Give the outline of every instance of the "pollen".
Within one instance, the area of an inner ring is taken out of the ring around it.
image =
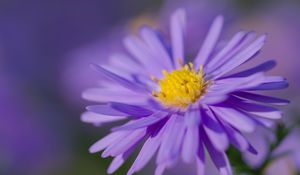
[[[160,91],[153,91],[152,94],[155,97],[163,104],[168,107],[182,108],[185,109],[191,104],[195,103],[203,94],[205,94],[208,83],[205,79],[203,73],[203,68],[202,66],[198,72],[196,72],[192,63],[190,63],[183,66],[179,69],[168,72],[165,70],[163,70],[164,78],[159,80],[153,76],[152,79],[153,81],[157,82],[160,87]]]

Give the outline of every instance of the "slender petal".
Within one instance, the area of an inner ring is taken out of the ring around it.
[[[103,138],[92,145],[89,150],[90,153],[95,153],[100,151],[104,149],[117,140],[121,139],[122,138],[129,133],[127,131],[123,131],[121,132],[113,132]]]
[[[192,108],[187,111],[185,115],[185,123],[187,128],[186,129],[186,133],[184,137],[182,149],[182,155],[183,161],[187,163],[191,163],[197,156],[196,157],[197,154],[199,142],[199,125],[201,121],[201,119],[200,112],[198,108],[194,109]]]
[[[256,66],[253,68],[236,73],[228,76],[229,77],[244,77],[249,76],[253,74],[261,72],[265,72],[269,70],[270,70],[276,66],[276,62],[274,60],[271,60],[267,61],[257,66]]]
[[[109,104],[104,104],[102,105],[96,105],[88,106],[85,108],[89,111],[96,113],[105,115],[110,116],[126,116],[126,113],[124,113],[112,108]]]
[[[146,134],[146,129],[142,128],[143,129],[138,129],[134,131],[133,131],[124,138],[124,137],[116,144],[114,144],[110,146],[103,152],[102,157],[112,156],[114,157],[120,155],[118,154],[122,154],[130,148],[136,145]]]
[[[287,88],[289,85],[287,81],[286,80],[282,80],[282,81],[269,82],[263,83],[262,84],[252,88],[248,89],[248,90],[252,91],[265,90],[275,90]]]
[[[132,130],[144,127],[147,127],[153,124],[158,122],[163,119],[168,115],[168,113],[160,111],[158,111],[149,116],[138,119],[130,122],[126,124],[121,126],[114,129],[113,130],[113,131],[122,130]]]
[[[255,128],[255,122],[248,116],[246,114],[239,111],[231,108],[229,107],[217,107],[213,106],[215,107],[211,107],[212,111],[216,114],[216,116],[222,120],[226,121],[234,127],[242,131],[247,132],[253,132]]]
[[[228,159],[225,153],[223,152],[221,152],[215,149],[213,145],[209,140],[205,134],[202,134],[204,138],[204,142],[211,158],[215,165],[219,171],[220,175],[232,175],[232,172],[231,167],[229,163]]]
[[[198,152],[197,156],[198,154],[196,161],[197,175],[204,175],[205,173],[205,154],[202,141],[200,139],[199,143]]]
[[[158,154],[157,159],[157,163],[163,163],[163,162],[176,157],[180,154],[180,149],[182,144],[182,140],[184,136],[185,132],[185,127],[182,116],[176,115],[172,116],[171,116],[170,120],[167,123],[167,127],[164,133],[163,138]]]
[[[135,60],[131,57],[128,56],[124,54],[120,54],[114,53],[116,54],[111,55],[109,59],[109,65],[113,65],[115,67],[119,69],[121,69],[128,72],[132,72],[141,74],[145,74],[145,72],[141,70],[143,70],[142,65]],[[125,63],[127,64],[124,64]]]
[[[232,144],[241,151],[243,152],[248,150],[249,146],[249,144],[244,136],[238,131],[234,128],[229,125],[225,122],[222,122],[223,127],[227,134],[231,143]]]
[[[150,115],[154,113],[148,109],[145,108],[140,106],[132,105],[121,103],[112,102],[108,104],[112,107],[110,108],[112,108],[123,113],[127,114],[131,116],[138,117],[145,117]]]
[[[252,114],[254,114],[258,116],[270,119],[279,119],[282,117],[282,113],[278,109],[268,106],[258,104],[241,100],[237,98],[231,97],[231,100],[234,101],[235,106],[239,108]]]
[[[227,94],[231,92],[242,90],[246,90],[249,89],[254,88],[262,84],[265,80],[265,75],[262,73],[257,73],[246,77],[228,78],[223,79],[215,81],[209,88],[209,92],[207,93],[211,93],[213,95]]]
[[[156,57],[152,54],[151,53],[145,44],[139,38],[132,36],[130,36],[124,39],[124,44],[127,50],[145,67],[149,75],[151,75],[155,76],[159,78],[163,75],[162,74],[161,70],[164,68],[163,65],[159,64],[160,63],[159,59],[161,58]]]
[[[252,100],[258,102],[271,104],[276,105],[286,105],[290,102],[287,100],[283,99],[269,96],[257,94],[252,93],[248,92],[244,92],[240,91],[241,92],[237,92],[233,94],[236,95],[239,97],[246,99]]]
[[[250,44],[247,48],[243,49],[241,52],[236,55],[222,66],[218,69],[216,73],[214,73],[214,79],[215,79],[221,76],[230,71],[238,66],[242,64],[254,56],[262,47],[265,41],[266,37],[267,36],[263,35]]]
[[[136,172],[142,169],[150,160],[158,149],[160,145],[164,129],[162,129],[157,135],[153,137],[149,137],[143,146],[141,150],[133,164],[129,170],[127,174],[127,175],[131,175]]]
[[[132,153],[134,151],[135,147],[134,145],[133,147],[128,150],[122,154],[119,155],[114,158],[107,170],[108,175],[109,174],[113,174],[116,170],[122,166],[124,162],[125,162]]]
[[[210,110],[211,109],[207,109],[206,112],[207,117],[204,118],[204,122],[203,128],[211,142],[217,150],[222,151],[226,150],[228,148],[229,144],[229,142],[226,134],[222,127],[214,115]]]
[[[126,119],[128,117],[116,116],[111,116],[100,114],[95,113],[91,112],[86,112],[81,115],[81,121],[88,123],[93,123],[98,125],[106,123],[118,121]]]
[[[171,25],[170,23],[171,28],[171,34],[172,50],[172,54],[174,63],[176,68],[179,68],[180,66],[180,62],[184,63],[185,62],[184,47],[184,43],[185,27],[186,23],[185,21],[186,15],[184,10],[183,9],[179,9],[172,15],[171,20]]]
[[[216,17],[212,24],[206,37],[202,46],[195,59],[194,64],[195,62],[195,66],[196,70],[200,65],[204,65],[207,61],[209,57],[213,51],[216,44],[218,40],[221,33],[222,28],[223,24],[223,17],[221,16],[217,16],[219,17]]]
[[[216,66],[218,64],[223,61],[224,57],[230,53],[228,52],[231,52],[243,39],[246,36],[247,32],[241,31],[234,35],[232,38],[224,48],[214,57],[210,60],[209,61],[206,67],[205,67],[207,72],[211,72]]]
[[[88,89],[82,93],[82,96],[84,99],[96,102],[110,102],[137,103],[142,103],[148,100],[149,97],[147,95],[127,90],[116,90],[112,89],[96,88],[90,88],[92,89]]]
[[[140,32],[142,37],[149,47],[151,51],[153,54],[154,55],[160,59],[157,59],[164,67],[167,71],[170,71],[172,67],[171,57],[170,56],[163,44],[160,40],[157,35],[153,30],[148,27],[143,27]]]
[[[214,64],[211,64],[211,67],[207,70],[209,75],[209,77],[214,77],[215,74],[218,73],[218,69],[220,69],[225,63],[229,62],[232,58],[243,50],[247,45],[253,41],[256,36],[256,33],[254,32],[248,32],[242,37],[238,44],[234,47],[220,60]]]
[[[102,67],[95,64],[92,64],[91,66],[98,71],[112,80],[125,87],[132,90],[141,92],[145,92],[146,90],[145,88],[135,83],[131,82],[128,80],[118,75],[107,70]]]

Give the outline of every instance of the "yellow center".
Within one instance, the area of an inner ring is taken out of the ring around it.
[[[190,104],[194,103],[205,93],[208,82],[204,79],[202,66],[199,71],[195,72],[192,62],[188,64],[177,70],[174,70],[170,73],[165,70],[162,71],[165,77],[159,80],[154,77],[151,78],[158,83],[160,87],[160,92],[153,91],[152,93],[160,102],[166,106],[171,107],[177,107],[185,109]]]

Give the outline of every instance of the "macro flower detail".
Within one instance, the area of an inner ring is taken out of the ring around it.
[[[158,98],[164,105],[172,107],[186,108],[191,104],[196,102],[205,92],[207,84],[203,76],[203,71],[201,67],[198,73],[195,72],[192,62],[188,65],[186,65],[182,68],[178,70],[173,70],[170,74],[163,69],[164,78],[160,80],[154,77],[151,78],[158,83],[160,87],[160,92],[152,92],[153,96]]]
[[[142,146],[133,164],[127,174],[131,175],[139,171],[157,154],[155,175],[162,175],[166,169],[174,167],[180,159],[187,163],[196,162],[198,175],[205,174],[205,168],[206,155],[210,156],[220,174],[225,175],[232,174],[231,166],[225,152],[230,144],[242,152],[248,152],[256,154],[255,145],[252,146],[242,134],[254,132],[256,126],[270,127],[275,119],[281,118],[281,111],[270,105],[284,105],[289,102],[283,99],[262,95],[254,91],[283,89],[288,86],[287,80],[279,76],[269,76],[264,73],[275,67],[275,62],[271,60],[249,69],[238,72],[232,73],[233,70],[253,58],[261,49],[265,42],[266,35],[258,36],[253,32],[241,31],[237,33],[225,44],[220,45],[219,39],[223,23],[223,17],[219,16],[215,18],[198,53],[191,58],[187,56],[187,49],[184,43],[186,34],[192,34],[185,31],[185,13],[184,9],[179,9],[171,16],[170,25],[170,41],[158,31],[149,27],[145,26],[140,29],[140,36],[129,36],[124,39],[124,45],[129,54],[112,54],[109,65],[92,65],[103,77],[99,87],[86,90],[83,94],[84,99],[100,103],[87,107],[87,111],[82,116],[82,121],[99,126],[110,122],[125,121],[125,124],[113,128],[109,134],[91,146],[90,153],[96,153],[102,151],[101,157],[115,157],[108,169],[109,174],[114,173],[138,147]]]

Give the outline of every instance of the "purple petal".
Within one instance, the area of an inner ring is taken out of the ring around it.
[[[247,151],[249,147],[249,143],[248,142],[245,138],[240,132],[233,128],[225,122],[222,122],[224,129],[226,132],[228,136],[231,143],[242,152]]]
[[[217,117],[233,126],[234,127],[242,131],[247,132],[253,132],[255,128],[255,122],[244,113],[230,107],[213,107],[211,106],[212,111],[217,115]]]
[[[110,105],[106,104],[102,104],[104,105],[96,105],[88,106],[85,108],[89,111],[96,113],[105,115],[110,116],[126,116],[126,114],[117,110],[113,109]]]
[[[228,159],[225,153],[224,152],[220,152],[214,148],[214,147],[207,137],[207,135],[203,134],[202,135],[204,138],[204,142],[206,146],[207,150],[209,154],[212,159],[212,160],[219,171],[220,175],[232,175],[232,172],[231,167],[229,163]]]
[[[195,59],[195,68],[199,68],[200,65],[204,65],[214,49],[217,42],[221,33],[223,24],[223,17],[221,16],[219,16],[215,18],[212,24],[206,37],[202,46]]]
[[[205,73],[208,73],[210,78],[211,77],[212,77],[218,73],[218,71],[220,68],[221,67],[228,62],[237,54],[243,50],[249,43],[253,41],[253,40],[256,36],[256,33],[254,32],[248,32],[242,37],[238,44],[233,47],[232,48],[226,55],[218,60],[219,61],[214,63],[216,64],[211,64],[211,65],[207,71],[210,71]]]
[[[255,168],[260,167],[264,161],[269,151],[269,144],[271,144],[273,139],[276,139],[271,137],[273,137],[273,133],[268,130],[258,127],[256,131],[257,134],[253,135],[254,134],[247,134],[246,136],[248,141],[254,145],[255,145],[256,150],[257,154],[254,154],[250,152],[245,152],[243,155],[244,160],[252,167]]]
[[[230,77],[242,77],[249,76],[256,73],[261,72],[265,72],[269,70],[270,70],[276,66],[276,62],[274,60],[271,60],[267,61],[253,68],[240,72],[227,76]]]
[[[90,112],[86,112],[81,115],[81,121],[88,123],[93,123],[99,125],[103,123],[106,123],[118,121],[126,119],[127,117],[114,116],[110,116],[96,113]]]
[[[163,136],[162,142],[158,153],[157,159],[157,163],[159,164],[164,162],[165,161],[176,158],[179,155],[182,142],[185,132],[185,128],[184,121],[183,117],[178,115],[175,115],[171,116],[167,123],[167,126]]]
[[[238,95],[237,96],[242,98],[251,100],[263,103],[266,103],[276,105],[285,105],[289,103],[289,101],[287,100],[274,97],[267,96],[258,94],[256,94],[248,92],[243,92],[242,91],[234,93],[234,95]]]
[[[225,94],[219,94],[212,92],[207,92],[207,94],[201,98],[201,102],[204,104],[211,105],[220,103],[226,100],[228,97],[227,93]]]
[[[197,175],[204,175],[205,173],[205,155],[203,145],[201,140],[199,143],[198,152],[198,156],[196,160]]]
[[[187,163],[191,163],[197,156],[198,147],[199,143],[199,126],[201,118],[199,109],[197,108],[195,109],[189,109],[186,113],[184,117],[185,119],[185,123],[187,127],[186,133],[184,137],[182,149],[182,155],[183,161]]]
[[[128,123],[119,127],[113,129],[113,131],[122,130],[132,130],[144,127],[147,127],[158,122],[163,119],[168,115],[168,113],[160,111],[158,111],[149,116],[145,117],[135,120],[131,121]]]
[[[179,9],[175,11],[171,18],[171,25],[170,23],[171,29],[171,33],[172,51],[173,58],[175,65],[175,67],[178,68],[180,67],[179,61],[177,60],[181,60],[183,64],[184,62],[185,57],[184,52],[184,40],[186,20],[186,15],[184,10],[183,9]]]
[[[123,113],[125,113],[131,116],[136,117],[145,117],[153,114],[153,112],[148,109],[138,106],[132,105],[121,103],[112,102],[110,103],[109,103],[111,107],[112,108]]]
[[[143,168],[150,160],[154,155],[158,148],[161,142],[163,131],[162,129],[155,137],[149,137],[143,146],[140,152],[137,157],[132,166],[129,170],[127,174],[127,175],[131,175],[136,172],[137,172]]]
[[[160,58],[156,60],[159,61],[164,67],[167,71],[170,71],[172,68],[172,64],[170,56],[163,44],[160,40],[157,35],[153,30],[148,27],[143,27],[140,32],[142,37],[149,47],[149,48],[153,54],[154,55],[158,58]]]
[[[113,132],[103,138],[92,145],[89,150],[90,153],[95,153],[100,151],[104,149],[116,141],[117,141],[121,139],[129,133],[127,131],[123,131],[121,132]]]
[[[266,35],[263,35],[251,43],[248,47],[244,49],[219,68],[214,74],[214,79],[215,79],[221,76],[230,71],[238,66],[242,64],[251,58],[261,49],[264,44],[266,37]]]
[[[261,84],[262,84],[265,79],[265,75],[262,73],[258,73],[245,77],[241,77],[227,78],[215,81],[215,84],[214,84],[208,89],[213,92],[212,93],[216,92],[217,93],[227,93],[240,90],[246,90],[251,88],[256,87]]]
[[[155,171],[155,174],[153,175],[163,175],[164,172],[166,168],[166,165],[165,164],[162,164],[158,165]]]
[[[185,115],[184,119],[185,117],[185,122],[187,126],[187,127],[192,126],[196,126],[194,125],[198,126],[201,122],[201,120],[200,111],[198,107],[192,107],[186,111]]]
[[[272,161],[267,167],[264,172],[265,175],[298,175],[299,173],[299,165],[297,166],[295,162],[289,157],[291,156],[282,156]]]
[[[124,54],[114,54],[112,55],[111,55],[108,61],[109,61],[110,65],[112,65],[117,68],[125,71],[133,73],[137,73],[146,75],[141,64],[140,64],[135,60],[131,57],[128,56]],[[124,64],[125,63],[127,64]]]
[[[239,44],[240,44],[241,40],[244,38],[247,33],[243,31],[236,33],[232,38],[220,52],[208,62],[207,66],[205,66],[206,73],[207,72],[211,72],[224,58],[227,55]]]
[[[163,175],[163,174],[166,169],[167,168],[171,168],[175,166],[178,160],[177,161],[177,156],[176,158],[170,159],[167,160],[159,164],[158,165],[155,171],[155,175]]]
[[[294,162],[295,166],[299,171],[300,167],[300,154],[299,150],[300,144],[299,133],[300,135],[300,129],[298,125],[297,127],[295,127],[276,149],[274,151],[272,154],[272,157],[275,157],[281,155],[285,153],[290,153],[286,156],[291,160]]]
[[[258,116],[270,119],[280,119],[282,116],[282,112],[275,108],[268,106],[258,104],[241,100],[237,98],[233,97],[231,97],[231,101],[235,101],[232,103],[237,107],[247,112],[249,112]]]
[[[102,67],[98,65],[94,64],[91,65],[91,66],[98,71],[110,79],[121,85],[126,88],[136,91],[141,92],[147,92],[145,88],[141,86],[136,83],[134,83],[114,73],[109,71]]]
[[[229,144],[229,142],[226,134],[222,127],[215,117],[213,113],[208,109],[206,111],[206,117],[203,118],[204,122],[203,123],[203,128],[206,134],[210,140],[212,144],[217,150],[222,151],[226,150],[228,148]]]
[[[156,57],[152,54],[151,53],[147,47],[144,42],[143,42],[138,38],[134,36],[130,36],[124,39],[124,44],[127,50],[141,63],[148,72],[149,74],[159,78],[163,75],[161,71],[162,70],[165,68],[163,66],[158,59],[161,59],[158,57]]]
[[[109,174],[113,174],[118,168],[120,168],[123,164],[128,158],[132,153],[134,151],[135,147],[135,146],[131,148],[124,153],[119,155],[114,158],[107,170],[108,175]]]
[[[265,118],[261,118],[257,117],[255,119],[259,124],[260,125],[264,126],[268,128],[272,128],[274,126],[275,122],[276,121],[269,119]]]
[[[118,143],[110,145],[102,154],[102,157],[106,157],[110,156],[114,157],[120,155],[118,154],[122,154],[129,149],[137,144],[146,134],[146,129],[142,128],[144,129],[140,129],[132,131],[132,132],[122,139],[118,141]]]
[[[116,75],[118,75],[123,78],[131,82],[135,82],[134,75],[140,74],[131,70],[125,70],[116,66],[112,64],[107,65],[106,63],[105,65],[101,65],[101,67],[107,71]],[[110,77],[107,77],[107,75],[104,75],[111,80],[116,81]],[[143,74],[139,75],[142,76],[142,75]],[[128,90],[128,87],[127,88]]]
[[[285,80],[281,80],[283,81],[273,82],[267,82],[252,88],[248,89],[249,90],[253,91],[262,90],[275,90],[287,88],[289,85],[287,81]]]
[[[198,147],[199,143],[199,130],[198,126],[190,126],[192,127],[188,127],[183,141],[182,151],[182,155],[183,161],[187,163],[192,163],[190,162],[194,161],[197,156]]]
[[[87,90],[83,92],[82,97],[87,100],[98,102],[110,102],[137,103],[142,103],[146,101],[147,101],[148,97],[145,95],[140,93],[136,93],[132,91],[126,90],[116,90],[110,89],[94,88],[90,88],[92,89],[87,89]]]

